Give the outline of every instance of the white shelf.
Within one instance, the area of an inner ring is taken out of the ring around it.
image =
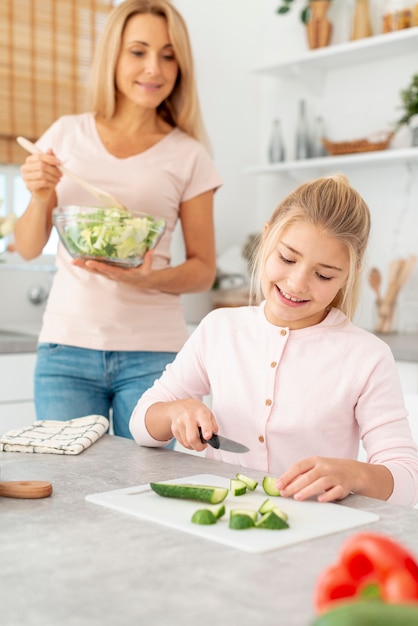
[[[331,156],[301,160],[287,161],[273,164],[269,163],[246,167],[245,172],[251,174],[263,174],[290,173],[304,172],[308,170],[330,171],[338,171],[342,168],[357,167],[363,164],[367,164],[371,166],[375,166],[391,164],[401,164],[414,163],[418,164],[418,147],[397,149],[337,156]]]
[[[305,79],[307,73],[316,72],[320,73],[326,70],[338,68],[350,64],[374,61],[381,61],[389,57],[418,52],[418,26],[403,30],[374,36],[354,41],[346,42],[308,51],[300,56],[274,64],[254,69],[255,73],[269,74],[273,76],[298,77]]]

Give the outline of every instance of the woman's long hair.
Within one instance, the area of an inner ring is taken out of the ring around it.
[[[173,90],[169,97],[160,104],[157,110],[159,115],[173,127],[178,127],[192,137],[200,141],[210,150],[210,143],[203,122],[196,87],[193,57],[187,27],[183,18],[169,0],[126,0],[113,9],[107,19],[97,45],[91,71],[90,86],[90,106],[93,111],[106,119],[111,119],[115,113],[116,101],[115,74],[123,33],[129,18],[139,14],[150,14],[162,17],[166,20],[170,39],[179,69],[178,76]]]

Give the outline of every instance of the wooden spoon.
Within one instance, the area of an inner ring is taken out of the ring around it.
[[[116,208],[114,207],[125,210],[127,209],[113,196],[109,193],[89,183],[64,166],[59,166],[59,170],[64,174],[70,177],[81,186],[91,193],[94,197],[100,201],[102,205],[111,208]],[[42,154],[42,151],[33,143],[27,139],[19,136],[16,140],[24,149],[33,154]]]
[[[381,273],[378,268],[372,267],[369,274],[369,284],[375,293],[376,295],[376,301],[379,305],[380,300],[381,302],[380,290],[382,279]]]
[[[24,481],[15,480],[17,481],[0,481],[0,496],[13,498],[30,499],[35,499],[49,497],[52,493],[52,484],[45,481],[38,481],[34,480]]]

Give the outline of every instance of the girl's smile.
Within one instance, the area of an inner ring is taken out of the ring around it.
[[[334,237],[328,234],[326,230],[305,222],[297,222],[288,226],[281,234],[276,246],[267,259],[262,280],[263,295],[266,301],[265,312],[267,319],[275,325],[298,329],[320,323],[327,316],[328,308],[340,289],[344,287],[349,271],[349,255],[346,246]]]

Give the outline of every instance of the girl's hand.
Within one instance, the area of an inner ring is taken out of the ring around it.
[[[173,435],[184,448],[200,451],[206,449],[208,443],[202,443],[199,436],[198,427],[201,426],[202,435],[204,439],[210,439],[213,434],[217,432],[218,428],[216,421],[211,411],[203,402],[192,399],[175,401],[170,404],[170,414],[172,415],[171,426],[171,430]]]
[[[277,481],[277,485],[283,497],[292,497],[296,500],[303,500],[317,495],[317,500],[321,502],[328,502],[343,499],[352,492],[356,490],[356,486],[360,484],[367,464],[352,460],[321,457],[310,457],[300,461],[287,470]]]
[[[152,271],[153,249],[146,253],[142,264],[135,268],[127,268],[121,267],[104,262],[92,260],[74,259],[72,264],[92,273],[102,275],[110,280],[123,282],[131,284],[135,286],[147,288],[146,280],[150,275]]]

